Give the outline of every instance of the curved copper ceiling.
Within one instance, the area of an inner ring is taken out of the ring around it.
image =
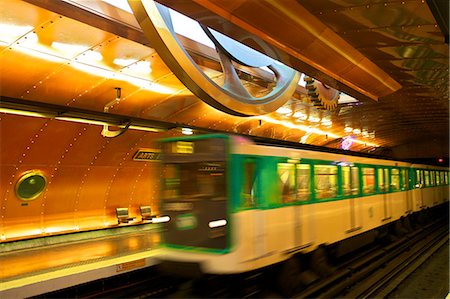
[[[351,150],[364,151],[382,151],[400,158],[438,156],[448,156],[448,45],[425,1],[362,3],[356,6],[334,1],[281,1],[276,3],[291,3],[298,12],[303,11],[313,21],[301,25],[320,24],[321,31],[342,46],[341,55],[355,51],[361,63],[350,66],[317,50],[317,61],[323,63],[326,70],[322,71],[321,67],[299,60],[300,56],[311,57],[313,46],[304,48],[291,46],[293,35],[301,30],[296,19],[289,19],[290,26],[278,27],[264,14],[285,11],[286,7],[273,7],[270,1],[256,1],[251,14],[244,4],[251,1],[226,1],[230,14],[221,19],[211,18],[233,34],[242,36],[244,28],[258,28],[258,19],[265,20],[271,31],[259,28],[261,34],[267,32],[265,38],[280,46],[282,60],[331,86],[355,96],[358,102],[340,103],[334,111],[318,111],[308,99],[305,88],[298,86],[295,94],[280,111],[257,118],[245,118],[229,115],[209,107],[187,90],[164,63],[143,35],[133,15],[102,2],[93,1],[97,8],[75,6],[73,1],[9,0],[0,3],[0,18],[3,32],[0,45],[0,84],[1,96],[25,101],[33,107],[42,103],[59,105],[70,111],[71,107],[99,113],[115,98],[115,87],[122,87],[122,100],[110,109],[110,114],[146,121],[160,120],[179,126],[185,125],[207,129],[232,132],[338,148],[343,138],[351,135],[358,141]],[[220,78],[221,68],[213,52],[185,38],[184,43],[192,57],[209,76]],[[204,20],[218,15],[205,7],[212,3],[216,5],[224,1],[200,1],[172,1],[182,4],[179,9]],[[378,102],[371,100],[357,87],[351,88],[343,76],[330,75],[333,70],[365,82],[369,78],[388,78],[367,86],[379,93]],[[242,80],[257,92],[264,90],[265,79],[261,76],[243,68],[239,70]],[[69,50],[58,49],[55,43],[83,45]],[[367,69],[371,70],[366,77],[349,70]],[[392,94],[399,86],[395,82],[400,83],[402,88]]]

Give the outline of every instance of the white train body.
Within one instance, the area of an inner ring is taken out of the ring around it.
[[[224,135],[213,135],[183,139],[172,139],[167,141],[164,162],[172,168],[185,163],[195,163],[196,167],[203,170],[204,163],[210,163],[208,177],[226,177],[226,192],[217,196],[205,196],[205,202],[222,202],[225,213],[203,221],[202,216],[211,214],[211,208],[201,211],[199,200],[186,197],[181,194],[174,196],[163,193],[162,211],[171,218],[166,225],[167,230],[159,256],[162,261],[197,264],[203,273],[224,274],[240,273],[264,267],[284,261],[296,253],[314,251],[320,244],[332,244],[388,224],[412,213],[448,202],[448,184],[449,176],[447,168],[422,165],[413,165],[409,163],[298,149],[258,145]],[[244,195],[247,169],[244,163],[252,163],[254,177],[251,190]],[[218,144],[211,145],[212,153],[205,154],[206,150],[195,142],[206,140],[220,140]],[[289,181],[292,186],[287,193],[293,196],[293,201],[283,202],[283,187]],[[191,179],[179,178],[177,183],[203,184],[192,175]],[[244,207],[241,203],[244,197],[256,202],[250,207]],[[195,241],[176,242],[186,237],[201,240],[202,244],[197,247]],[[320,189],[319,181],[327,183],[332,182],[330,190]],[[218,248],[208,248],[208,239],[213,239]],[[355,181],[354,188],[344,190],[349,184],[348,179]],[[306,179],[309,171],[308,183],[298,181],[301,174]],[[329,191],[335,195],[324,199],[319,198]],[[184,148],[185,153],[178,153],[179,140]],[[188,226],[180,228],[180,217]],[[301,185],[306,186],[308,193],[299,190]],[[190,230],[199,229],[194,235],[188,236]],[[353,179],[348,175],[344,179],[344,172],[354,174]],[[176,184],[172,176],[171,192]],[[210,225],[206,230],[199,227],[206,224]],[[330,172],[320,177],[320,171]],[[173,208],[175,202],[180,205],[178,209]],[[221,149],[225,154],[218,155]],[[222,243],[217,240],[225,238]],[[194,223],[190,228],[189,221]],[[194,158],[197,154],[201,159]],[[204,236],[197,236],[203,232]]]

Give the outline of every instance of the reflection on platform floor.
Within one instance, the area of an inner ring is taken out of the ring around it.
[[[159,244],[159,234],[157,230],[151,230],[137,232],[73,242],[66,244],[60,244],[8,252],[0,253],[0,281],[4,282],[10,280],[75,266],[110,259],[142,252],[149,251]]]

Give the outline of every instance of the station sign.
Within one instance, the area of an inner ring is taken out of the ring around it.
[[[159,150],[151,149],[140,149],[134,154],[133,159],[135,161],[160,161],[160,152]]]

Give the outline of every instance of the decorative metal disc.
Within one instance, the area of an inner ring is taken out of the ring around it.
[[[151,46],[155,49],[166,64],[182,83],[194,94],[208,104],[226,113],[241,116],[249,116],[265,114],[275,111],[285,103],[295,92],[300,76],[298,72],[256,51],[241,45],[220,33],[204,27],[203,28],[216,47],[224,75],[224,84],[220,86],[205,74],[189,55],[176,36],[168,8],[161,5],[151,0],[128,0],[132,10],[144,33],[151,43]],[[275,74],[274,87],[268,94],[260,97],[254,97],[247,91],[237,74],[232,61],[250,67],[267,67]]]
[[[317,109],[328,110],[332,110],[336,108],[338,104],[338,102],[340,95],[339,91],[333,88],[327,86],[321,82],[310,77],[306,76],[304,79],[306,83],[306,87],[308,91],[308,95],[313,104]]]

